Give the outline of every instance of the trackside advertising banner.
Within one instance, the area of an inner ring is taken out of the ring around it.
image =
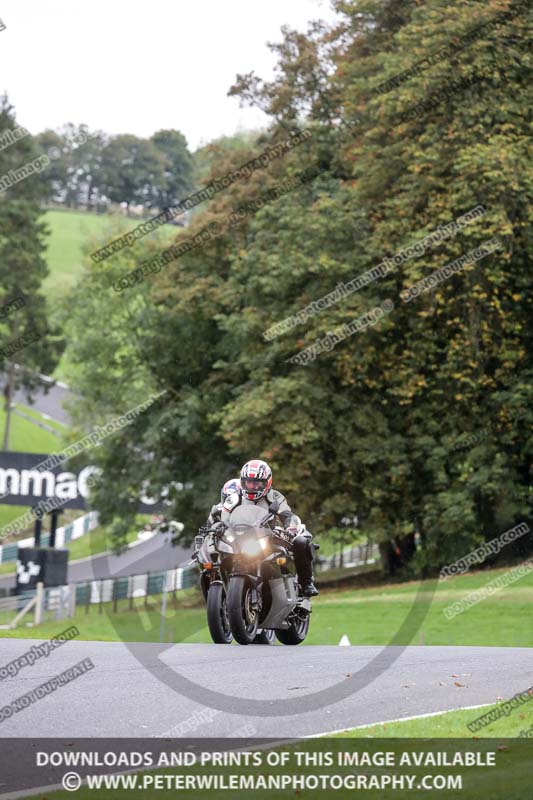
[[[85,509],[90,490],[88,481],[92,475],[98,474],[98,468],[90,465],[74,468],[53,455],[2,451],[0,455],[0,503],[8,505],[18,505],[28,507],[35,506],[48,500],[57,500],[57,507],[75,509]],[[144,496],[139,500],[139,513],[152,513],[158,506],[157,501]]]
[[[268,798],[323,798],[383,800],[434,796],[444,800],[526,800],[531,797],[530,767],[533,748],[532,739],[386,739],[322,738],[294,741],[255,739],[74,739],[0,739],[0,798],[35,796],[61,800],[68,796],[98,800],[137,799],[150,800],[181,797],[193,800]]]

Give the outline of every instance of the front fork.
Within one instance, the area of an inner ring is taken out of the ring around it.
[[[200,576],[200,586],[205,600],[207,603],[207,596],[210,585],[215,582],[220,582],[224,583],[223,577],[220,569],[214,569],[206,570],[204,569]]]

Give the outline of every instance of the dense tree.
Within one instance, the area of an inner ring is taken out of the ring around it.
[[[34,372],[53,372],[61,346],[61,337],[49,330],[45,297],[40,290],[47,271],[44,255],[46,228],[41,221],[44,184],[38,179],[47,165],[31,136],[27,135],[0,149],[0,366],[2,373],[6,420],[1,449],[8,450],[12,400],[17,387],[22,386],[29,390],[35,385]],[[5,96],[0,99],[0,136],[10,136],[17,126],[14,110]]]
[[[158,489],[171,480],[193,480],[194,488],[172,496],[190,535],[220,484],[247,458],[258,455],[271,460],[277,483],[316,530],[338,526],[348,509],[363,514],[365,530],[415,568],[434,569],[519,521],[532,519],[532,448],[531,277],[526,238],[533,183],[528,156],[528,51],[524,46],[527,8],[499,25],[490,23],[497,13],[518,6],[503,0],[485,6],[470,1],[451,7],[442,0],[427,3],[338,0],[338,22],[330,31],[317,24],[305,35],[285,29],[275,79],[266,85],[253,75],[240,76],[232,92],[247,102],[257,102],[272,118],[271,129],[249,145],[215,155],[210,168],[217,178],[304,125],[314,136],[286,156],[215,196],[204,213],[195,216],[193,232],[216,220],[222,228],[219,237],[168,266],[156,277],[106,301],[108,318],[128,342],[110,360],[102,359],[84,385],[90,397],[113,398],[117,388],[104,374],[111,363],[114,378],[135,368],[155,385],[168,388],[163,405],[145,413],[133,441],[110,444],[102,454],[111,483],[126,499],[144,476]],[[262,335],[273,324],[295,314],[329,292],[481,204],[485,210],[482,217],[400,264],[391,272],[268,342]],[[374,326],[350,336],[303,367],[287,360],[330,332],[387,300],[394,302],[394,310]],[[406,304],[400,295],[417,281],[496,236],[503,246]],[[317,178],[274,201],[225,230],[228,214],[294,173],[313,166]],[[486,21],[466,46],[410,75],[385,94],[377,87]],[[458,450],[455,444],[488,424],[494,422],[473,448]],[[94,278],[103,289],[110,277],[93,267]],[[109,267],[115,273],[126,266],[122,255]],[[136,476],[128,465],[136,452]],[[138,348],[133,363],[130,352],[133,340]],[[414,532],[422,545],[415,555]],[[85,346],[98,333],[85,334]]]
[[[142,204],[148,207],[156,205],[158,193],[165,184],[164,170],[165,166],[165,158],[152,142],[129,134],[124,134],[111,139],[103,151],[102,158],[100,183],[102,192],[114,203],[125,203],[128,209],[133,204]]]
[[[171,207],[185,197],[191,190],[193,186],[193,161],[187,146],[187,142],[183,134],[176,130],[160,130],[153,135],[150,140],[164,157],[164,181],[160,186],[156,186],[156,205],[160,208]]]
[[[78,190],[77,195],[78,204],[83,206],[89,211],[105,207],[108,202],[101,180],[103,167],[104,151],[110,137],[101,131],[89,131],[81,125],[76,138],[77,143],[76,147],[70,149],[69,159],[75,168],[75,177]]]
[[[47,129],[36,137],[37,146],[50,158],[49,169],[38,178],[43,185],[46,201],[60,203],[72,208],[83,208],[87,210],[103,210],[111,203],[140,204],[148,208],[164,208],[175,204],[193,189],[194,181],[194,165],[184,135],[174,130],[160,130],[147,140],[129,134],[111,137],[102,131],[89,131],[86,125],[75,125],[69,123],[57,131]]]
[[[48,203],[56,201],[61,202],[66,199],[69,179],[69,168],[65,153],[66,145],[64,136],[54,130],[48,129],[35,136],[35,142],[41,153],[46,154],[50,161],[48,169],[40,175],[39,179],[43,186],[44,199]]]

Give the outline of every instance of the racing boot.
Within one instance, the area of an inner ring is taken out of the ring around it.
[[[294,560],[299,582],[302,589],[302,593],[304,597],[312,597],[317,596],[319,592],[313,581],[312,556],[310,543],[307,537],[303,536],[297,536],[293,541],[293,552]]]
[[[311,574],[311,578],[305,581],[300,578],[300,582],[302,587],[302,592],[303,596],[309,598],[314,597],[319,595],[319,591],[313,582],[313,577]]]

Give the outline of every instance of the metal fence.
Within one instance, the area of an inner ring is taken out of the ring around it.
[[[16,626],[18,617],[36,596],[36,590],[21,593],[20,595],[0,597],[0,629],[14,627]]]
[[[28,590],[20,594],[0,598],[0,627],[14,627],[14,624],[27,624],[27,620],[17,619],[31,600],[36,599],[36,603],[31,608],[33,619],[33,625],[39,625],[43,620],[52,618],[58,620],[74,616],[77,608],[83,607],[88,614],[93,606],[101,607],[105,603],[113,603],[113,611],[119,611],[119,601],[128,601],[128,606],[132,609],[135,598],[144,598],[147,603],[150,596],[171,594],[198,585],[198,571],[194,566],[163,571],[76,583],[45,589],[41,592]]]
[[[116,605],[119,600],[147,597],[165,592],[173,592],[193,587],[198,583],[198,570],[194,567],[186,567],[165,571],[153,572],[73,584],[68,587],[58,587],[75,592],[75,605],[89,606],[93,604],[112,602]],[[58,589],[47,589],[50,596],[49,603],[57,602]]]

